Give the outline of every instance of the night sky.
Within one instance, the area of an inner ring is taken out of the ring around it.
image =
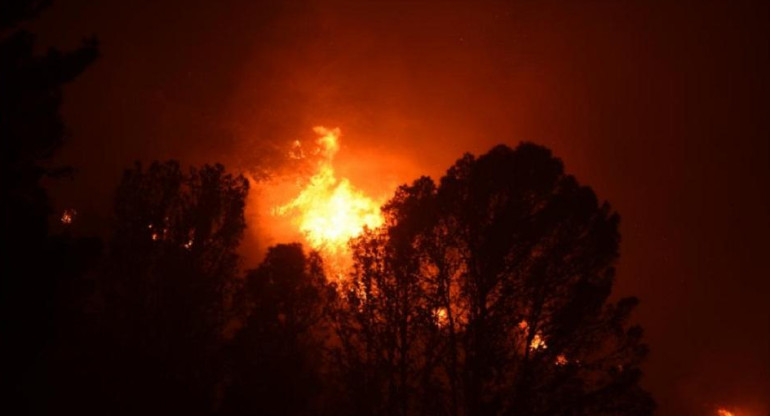
[[[70,49],[91,33],[99,38],[102,58],[66,89],[63,111],[70,135],[55,163],[67,163],[79,170],[74,180],[50,185],[58,207],[76,207],[84,221],[97,230],[111,213],[111,196],[123,169],[140,160],[176,158],[186,163],[222,162],[235,171],[281,168],[268,154],[294,140],[312,138],[312,126],[340,127],[343,133],[340,168],[358,187],[380,194],[425,173],[437,178],[464,152],[483,153],[497,143],[535,142],[550,147],[582,183],[589,185],[621,214],[622,245],[616,294],[640,296],[642,303],[636,315],[652,349],[643,384],[654,393],[661,415],[710,414],[717,405],[731,406],[749,416],[770,414],[770,340],[769,183],[770,171],[768,7],[745,3],[599,2],[435,3],[431,2],[315,3],[104,1],[71,0],[58,2],[28,27],[40,35],[40,44]],[[244,266],[253,267],[258,253],[270,241],[263,219],[253,217]]]

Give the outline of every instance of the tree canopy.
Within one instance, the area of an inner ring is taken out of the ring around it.
[[[66,133],[60,114],[62,87],[81,74],[98,56],[96,41],[92,39],[84,42],[82,46],[69,52],[52,48],[43,54],[37,52],[35,35],[19,27],[20,23],[37,15],[49,1],[17,1],[0,2],[0,236],[2,240],[0,284],[0,347],[4,352],[0,362],[0,392],[8,394],[8,400],[3,400],[9,407],[35,413],[45,412],[54,407],[52,397],[59,395],[62,389],[56,387],[67,372],[65,353],[74,343],[71,336],[82,321],[78,306],[84,291],[80,276],[101,250],[97,240],[50,232],[48,221],[52,210],[48,195],[41,182],[44,177],[60,177],[70,171],[65,168],[52,168],[46,165],[65,141]]]
[[[627,326],[628,315],[637,301],[631,298],[608,302],[614,278],[614,263],[618,256],[618,217],[605,202],[600,204],[590,187],[581,186],[545,148],[526,143],[512,149],[502,145],[477,158],[468,154],[456,162],[437,185],[427,177],[401,187],[383,209],[388,223],[380,230],[371,230],[353,244],[355,266],[348,289],[347,319],[339,324],[346,353],[342,365],[351,376],[351,385],[360,391],[351,407],[359,414],[526,414],[535,415],[578,414],[649,414],[654,407],[648,394],[639,388],[639,364],[646,352],[639,326]]]
[[[221,165],[207,165],[184,172],[175,161],[154,163],[146,170],[139,165],[126,172],[117,190],[115,205],[116,228],[100,285],[100,295],[104,301],[103,334],[109,334],[107,341],[110,350],[118,352],[124,362],[105,365],[108,371],[125,374],[105,394],[111,401],[108,406],[130,414],[152,407],[161,412],[176,412],[184,409],[187,414],[207,414],[213,410],[215,391],[221,377],[225,329],[234,316],[233,298],[240,285],[237,249],[245,227],[243,211],[249,183],[242,177],[227,174]]]
[[[342,283],[329,283],[319,254],[305,251],[299,243],[273,246],[257,269],[242,271],[238,250],[246,225],[244,210],[249,182],[218,164],[182,169],[177,161],[128,168],[116,189],[112,227],[103,251],[101,240],[51,232],[48,226],[52,209],[40,179],[68,172],[43,166],[67,137],[60,115],[61,87],[82,72],[98,55],[94,39],[72,52],[34,53],[34,36],[13,26],[38,14],[49,2],[32,0],[2,3],[0,16],[0,116],[3,248],[0,299],[1,392],[11,399],[3,401],[21,414],[46,414],[54,411],[84,414],[289,415],[604,415],[651,415],[655,405],[639,384],[641,363],[647,352],[640,327],[629,322],[636,298],[611,299],[619,242],[619,215],[564,170],[562,162],[543,147],[525,142],[514,149],[500,145],[482,156],[464,155],[438,183],[425,176],[399,188],[383,209],[385,224],[352,240],[353,266]]]

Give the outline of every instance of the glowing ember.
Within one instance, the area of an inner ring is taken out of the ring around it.
[[[531,350],[547,349],[547,345],[544,339],[542,338],[540,334],[535,334],[531,342],[530,347]]]
[[[150,236],[153,241],[157,241],[166,238],[168,233],[168,228],[163,228],[160,233],[153,230],[155,229],[152,224],[148,224],[148,229],[152,231],[151,236]],[[167,218],[166,221],[168,220]]]
[[[447,309],[443,307],[441,307],[434,310],[433,314],[436,325],[440,328],[444,327],[449,323]]]
[[[77,215],[77,211],[73,209],[65,209],[62,213],[60,220],[61,223],[67,225],[72,224],[76,215]]]
[[[567,364],[568,362],[568,360],[565,355],[561,354],[557,355],[555,362],[557,366],[562,366]]]
[[[316,171],[296,198],[272,211],[274,215],[292,216],[296,224],[310,246],[321,253],[326,261],[341,266],[349,261],[349,240],[360,235],[365,227],[375,228],[384,223],[379,204],[358,190],[345,178],[337,179],[332,162],[339,149],[340,130],[319,127],[313,129],[320,137],[316,140],[317,150],[320,160]],[[304,158],[304,153],[299,142],[294,142],[289,156],[293,158]]]
[[[736,415],[732,412],[724,408],[718,408],[717,411],[717,415],[720,416],[734,416]]]

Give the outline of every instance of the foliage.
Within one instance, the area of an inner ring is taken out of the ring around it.
[[[244,294],[248,312],[243,327],[231,342],[227,352],[231,381],[226,390],[223,414],[319,414],[321,404],[319,399],[324,382],[323,373],[324,343],[328,336],[328,306],[332,304],[336,291],[326,282],[320,258],[316,253],[305,254],[299,244],[272,246],[260,267],[247,274]]]
[[[646,352],[639,327],[625,325],[635,299],[624,299],[615,304],[607,302],[614,277],[613,264],[618,255],[618,217],[606,203],[599,204],[593,192],[564,173],[562,164],[546,148],[524,143],[514,150],[500,145],[478,159],[468,154],[451,167],[437,188],[429,178],[421,178],[409,186],[402,186],[384,209],[388,223],[383,229],[370,231],[354,243],[355,267],[348,290],[347,318],[339,323],[342,342],[341,364],[352,390],[357,388],[351,408],[355,414],[519,414],[542,415],[571,414],[648,414],[654,409],[649,396],[638,387],[639,363]]]
[[[51,207],[40,179],[69,172],[43,167],[65,141],[66,131],[60,115],[61,87],[79,75],[98,55],[94,39],[72,52],[34,53],[34,36],[14,26],[40,13],[48,1],[3,2],[0,8],[0,151],[3,252],[0,294],[0,346],[4,351],[1,370],[6,406],[24,414],[44,414],[64,409],[87,413],[130,414],[573,415],[649,415],[655,404],[639,386],[639,366],[646,353],[641,328],[628,324],[635,298],[610,301],[619,244],[618,215],[569,175],[547,149],[531,144],[495,148],[479,158],[467,154],[453,165],[438,184],[425,177],[399,189],[383,209],[387,224],[353,241],[354,268],[340,288],[326,282],[320,257],[295,244],[272,247],[261,265],[241,278],[237,251],[245,228],[244,205],[249,183],[216,164],[183,171],[175,161],[128,169],[116,191],[113,235],[102,255],[100,241],[50,233],[48,223]]]
[[[46,6],[47,2],[14,0],[0,4],[0,199],[0,237],[2,241],[0,284],[0,347],[4,352],[0,364],[2,379],[0,389],[8,398],[4,403],[22,414],[46,412],[55,406],[55,400],[65,389],[56,387],[69,369],[67,365],[75,342],[73,334],[82,326],[81,307],[88,288],[81,277],[99,253],[101,244],[95,239],[76,238],[67,234],[57,235],[50,232],[48,222],[51,211],[49,198],[40,181],[45,177],[59,177],[68,170],[44,167],[50,158],[67,138],[60,114],[61,88],[80,74],[98,55],[95,40],[86,41],[81,48],[65,52],[53,49],[42,55],[35,51],[35,38],[30,32],[15,29],[19,23],[36,15]]]
[[[145,171],[139,165],[126,172],[117,191],[115,210],[117,224],[100,290],[104,301],[104,333],[110,334],[110,346],[124,362],[111,370],[125,375],[104,394],[112,397],[111,405],[129,414],[153,408],[160,412],[206,413],[211,411],[215,403],[214,393],[221,376],[221,354],[225,327],[233,318],[231,313],[233,293],[238,286],[238,256],[235,252],[245,227],[243,209],[249,183],[242,177],[226,174],[222,165],[207,166],[184,173],[176,162],[154,163]]]

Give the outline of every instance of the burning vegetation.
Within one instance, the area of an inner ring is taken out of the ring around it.
[[[366,228],[374,229],[382,225],[384,220],[380,208],[382,202],[371,198],[355,187],[348,178],[337,178],[334,167],[334,158],[340,148],[340,140],[341,132],[339,128],[329,129],[318,125],[313,130],[318,136],[311,150],[307,153],[299,140],[294,142],[288,157],[295,159],[304,159],[308,153],[317,157],[316,167],[309,178],[302,181],[303,185],[297,196],[290,201],[272,209],[272,215],[288,217],[301,233],[309,247],[320,252],[327,263],[331,272],[338,277],[342,276],[350,264],[350,255],[349,242],[360,235]]]
[[[270,220],[287,220],[305,242],[273,245],[257,268],[243,273],[237,252],[246,224],[244,210],[250,185],[244,177],[231,175],[220,165],[186,169],[172,161],[127,169],[115,193],[115,230],[99,268],[93,304],[99,318],[75,345],[100,345],[78,365],[82,378],[67,393],[80,407],[89,384],[98,379],[104,392],[122,392],[93,405],[94,415],[104,408],[130,409],[131,415],[152,408],[155,414],[307,414],[360,415],[605,414],[650,415],[655,404],[639,384],[639,365],[647,352],[639,328],[627,323],[636,299],[609,300],[618,248],[618,215],[563,170],[562,162],[540,145],[498,146],[483,156],[464,155],[438,183],[425,176],[401,187],[382,205],[335,171],[333,161],[339,149],[340,130],[317,127],[314,145],[292,144],[290,157],[312,163],[312,172],[292,188],[280,182],[283,201],[270,205]]]

